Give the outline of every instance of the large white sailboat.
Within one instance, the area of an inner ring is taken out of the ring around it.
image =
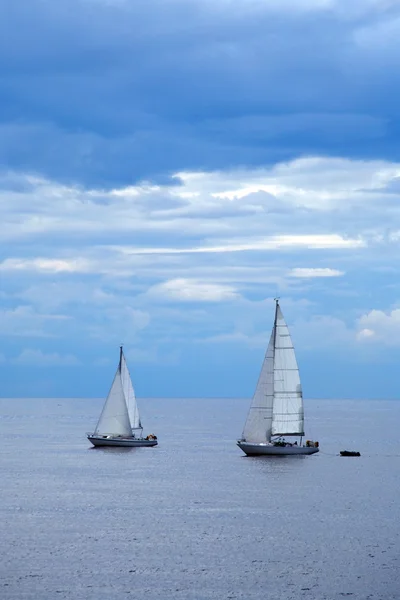
[[[94,433],[88,433],[87,437],[94,446],[109,446],[130,447],[155,446],[158,444],[157,437],[153,434],[143,437],[143,431],[136,399],[131,379],[123,351],[121,345],[119,362],[111,388],[108,395]]]
[[[304,413],[302,392],[298,367],[293,345],[288,328],[279,305],[279,300],[276,298],[275,318],[270,340],[264,360],[258,382],[244,427],[242,437],[237,443],[247,456],[268,455],[307,455],[317,453],[319,449],[319,443],[308,440],[303,444],[304,432]],[[293,441],[286,441],[289,436]]]

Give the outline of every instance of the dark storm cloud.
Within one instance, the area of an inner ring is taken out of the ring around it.
[[[62,180],[105,185],[129,183],[142,179],[160,179],[177,170],[222,168],[237,165],[262,165],[309,153],[398,158],[397,93],[399,83],[395,33],[400,30],[398,16],[389,3],[370,2],[354,3],[348,8],[341,2],[303,2],[300,10],[296,3],[258,2],[181,2],[154,0],[146,2],[57,1],[31,0],[2,6],[0,23],[1,109],[0,162],[13,169],[38,172]]]

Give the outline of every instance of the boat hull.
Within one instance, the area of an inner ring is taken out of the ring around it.
[[[247,456],[278,456],[301,455],[310,455],[319,452],[319,447],[299,446],[277,446],[270,444],[263,443],[257,444],[248,442],[238,441],[237,444]]]
[[[147,440],[138,438],[140,439],[115,438],[91,436],[88,435],[88,440],[96,447],[112,446],[117,447],[153,447],[158,445],[158,441],[154,439]]]
[[[340,454],[341,456],[348,457],[359,457],[361,456],[360,452],[356,451],[341,451]]]

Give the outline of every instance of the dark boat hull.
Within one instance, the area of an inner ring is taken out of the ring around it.
[[[341,451],[340,454],[341,456],[350,457],[357,457],[361,456],[360,452],[352,451]]]

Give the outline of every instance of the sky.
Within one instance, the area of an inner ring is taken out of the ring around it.
[[[101,397],[107,394],[118,360],[119,344],[123,344],[138,397],[250,397],[254,390],[273,322],[274,298],[278,296],[296,348],[305,398],[399,398],[400,322],[400,102],[400,0],[40,0],[21,0],[0,4],[0,395],[4,397]]]

